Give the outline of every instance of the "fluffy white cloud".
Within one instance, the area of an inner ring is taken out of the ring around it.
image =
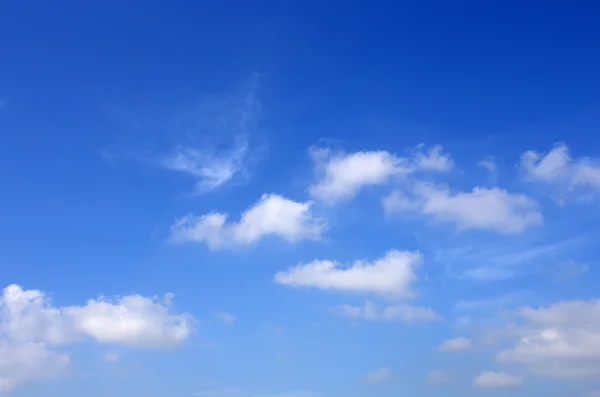
[[[132,295],[120,298],[112,303],[103,299],[89,300],[85,306],[70,306],[62,309],[63,315],[73,327],[73,331],[93,338],[100,342],[111,343],[118,343],[150,347],[169,347],[180,343],[187,339],[191,332],[191,320],[187,314],[173,314],[170,305],[170,295],[163,302],[138,295]]]
[[[449,372],[445,371],[433,371],[428,374],[428,375],[426,379],[426,382],[430,384],[437,384],[446,383],[452,380],[452,376]]]
[[[452,162],[448,156],[443,154],[441,146],[436,146],[425,152],[418,148],[411,157],[399,157],[386,151],[366,151],[347,154],[334,153],[328,149],[311,149],[311,154],[320,178],[318,182],[309,188],[309,192],[312,197],[328,204],[334,204],[345,199],[355,196],[362,187],[385,184],[393,177],[404,176],[419,171],[446,171],[452,168]]]
[[[317,260],[304,264],[297,265],[288,271],[275,273],[274,280],[280,284],[298,287],[308,287],[329,290],[364,293],[372,293],[395,297],[408,297],[412,296],[411,286],[416,279],[415,268],[422,263],[422,255],[417,252],[390,250],[383,257],[372,262],[357,261],[349,266],[345,266],[338,262],[327,260]]]
[[[457,338],[451,339],[444,342],[439,346],[438,345],[438,350],[446,352],[453,352],[465,350],[471,347],[472,343],[470,339],[463,337],[459,337]]]
[[[398,320],[406,322],[421,322],[441,320],[441,316],[431,309],[404,304],[391,305],[380,308],[368,300],[363,306],[342,305],[339,308],[342,314],[348,317],[352,318],[370,320],[376,320],[391,321]]]
[[[564,301],[546,307],[536,308],[522,308],[519,313],[520,323],[509,327],[506,331],[509,337],[516,339],[515,344],[511,347],[499,352],[496,358],[501,363],[520,364],[532,372],[542,376],[567,379],[580,378],[600,379],[600,299],[585,301]]]
[[[31,381],[57,376],[69,366],[69,357],[64,353],[56,350],[56,346],[69,344],[88,337],[97,341],[149,347],[167,347],[181,342],[189,336],[191,329],[189,316],[172,313],[169,294],[163,302],[137,295],[126,296],[111,302],[101,299],[89,301],[83,306],[53,307],[46,294],[38,290],[25,290],[17,285],[10,285],[4,289],[0,299],[0,390],[9,390]]]
[[[390,369],[387,367],[382,367],[378,369],[367,374],[364,380],[366,384],[367,383],[375,384],[376,383],[381,383],[390,379],[392,373]]]
[[[526,177],[531,180],[551,184],[557,187],[561,193],[566,193],[576,188],[588,188],[596,192],[600,192],[600,162],[588,158],[572,159],[567,146],[563,144],[558,144],[550,152],[543,154],[533,151],[527,151],[521,157],[520,165]]]
[[[502,388],[520,388],[523,384],[523,379],[520,377],[502,372],[487,371],[481,373],[473,379],[473,386],[479,388],[495,389]]]
[[[430,216],[436,221],[455,224],[459,229],[485,229],[507,234],[524,232],[527,228],[542,224],[542,217],[536,202],[527,196],[520,194],[512,194],[503,189],[475,187],[471,192],[464,192],[454,193],[444,187],[421,183],[415,183],[409,194],[399,191],[394,192],[383,200],[383,206],[387,213],[412,212],[418,212]]]
[[[315,240],[320,238],[326,227],[325,221],[312,215],[310,202],[296,202],[275,194],[264,194],[258,202],[243,213],[239,222],[227,223],[227,214],[215,213],[199,216],[188,215],[176,221],[171,228],[170,240],[177,243],[194,242],[204,242],[212,249],[238,245],[250,245],[265,236],[274,235],[291,242],[307,239]]]

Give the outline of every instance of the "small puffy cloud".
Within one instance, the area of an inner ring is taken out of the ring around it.
[[[225,324],[231,324],[235,323],[236,319],[236,317],[232,314],[225,311],[222,311],[215,314],[216,319],[221,322]]]
[[[438,345],[438,350],[446,352],[453,352],[465,350],[470,348],[473,342],[469,339],[464,337],[459,337],[457,338],[451,339],[444,342],[439,346]]]
[[[200,216],[188,215],[176,221],[171,228],[170,240],[177,243],[196,242],[204,242],[212,249],[217,249],[225,247],[253,244],[263,237],[271,235],[293,242],[305,239],[318,240],[327,226],[325,221],[312,215],[310,202],[296,202],[275,194],[264,194],[259,201],[243,213],[239,222],[227,222],[228,214],[214,213]]]
[[[564,144],[558,144],[552,150],[545,154],[540,153],[533,151],[527,151],[521,157],[520,166],[526,178],[530,180],[548,184],[556,187],[561,194],[565,194],[577,188],[586,188],[596,193],[600,193],[600,163],[595,160],[587,158],[572,159],[570,155],[569,148]]]
[[[452,376],[449,372],[439,370],[441,371],[434,371],[430,372],[426,378],[426,382],[433,385],[438,384],[446,383],[452,380]]]
[[[494,389],[520,388],[524,383],[522,378],[517,376],[508,374],[503,372],[486,371],[481,373],[473,379],[473,386],[477,388]]]
[[[525,367],[529,371],[541,376],[564,379],[600,379],[600,300],[565,301],[539,308],[525,307],[519,311],[519,323],[511,325],[506,331],[507,337],[514,340],[514,344],[498,353],[496,358],[499,363],[506,364],[519,364]]]
[[[422,263],[422,255],[417,252],[390,250],[382,257],[371,262],[357,261],[348,266],[329,260],[315,260],[306,264],[300,264],[286,271],[275,273],[274,280],[279,284],[297,287],[305,287],[344,292],[369,293],[395,297],[409,297],[413,295],[411,287],[416,280],[415,268]]]
[[[343,305],[339,307],[340,312],[345,316],[356,319],[390,321],[417,322],[424,322],[441,320],[441,316],[431,309],[404,304],[390,305],[380,308],[368,300],[363,306]]]
[[[542,216],[539,210],[537,202],[525,195],[509,193],[504,189],[476,187],[470,192],[463,192],[455,193],[443,187],[428,184],[416,183],[413,187],[410,195],[400,191],[395,191],[383,200],[383,206],[387,213],[417,212],[431,217],[438,222],[455,224],[460,230],[473,229],[489,230],[507,234],[520,233],[531,227],[542,224]]]
[[[418,171],[446,171],[452,168],[452,160],[444,154],[440,146],[436,146],[427,151],[415,150],[411,157],[399,157],[386,151],[365,151],[348,154],[334,153],[329,149],[311,148],[310,152],[317,172],[319,176],[319,181],[309,188],[309,194],[314,198],[329,205],[351,198],[357,194],[361,188],[368,186],[381,185],[389,182],[392,178],[405,176]]]
[[[381,383],[390,379],[392,373],[390,369],[387,367],[383,367],[378,369],[367,374],[364,380],[365,383],[375,384],[377,383]]]
[[[223,185],[232,179],[235,175],[243,170],[244,161],[248,152],[248,143],[246,137],[240,136],[232,147],[227,150],[202,149],[186,146],[179,146],[171,153],[162,159],[162,165],[167,169],[187,174],[196,179],[195,193],[200,194],[217,188]]]

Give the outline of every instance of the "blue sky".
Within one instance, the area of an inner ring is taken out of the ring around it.
[[[420,2],[197,2],[27,2],[8,0],[0,6],[0,174],[3,190],[0,212],[0,396],[176,397],[495,396],[586,397],[600,396],[600,312],[597,243],[600,232],[600,104],[599,7],[593,2]]]

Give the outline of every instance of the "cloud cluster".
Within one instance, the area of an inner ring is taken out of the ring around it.
[[[196,242],[204,242],[212,249],[216,249],[241,245],[251,245],[266,236],[276,236],[293,243],[304,239],[315,240],[320,238],[327,225],[324,220],[311,214],[311,202],[296,202],[275,194],[264,194],[257,203],[243,213],[239,222],[227,222],[228,215],[223,213],[212,213],[200,216],[188,215],[176,221],[171,228],[170,240],[177,243]]]
[[[437,222],[454,224],[460,230],[473,229],[490,230],[506,234],[520,233],[531,227],[542,224],[542,216],[539,210],[537,202],[525,195],[519,194],[512,194],[503,189],[475,187],[471,192],[453,192],[446,188],[431,184],[415,183],[409,192],[395,191],[383,200],[384,209],[388,213],[405,213],[416,212],[430,217]]]
[[[561,196],[571,193],[576,189],[588,189],[595,194],[600,193],[600,162],[589,158],[572,159],[570,155],[569,148],[564,144],[558,144],[546,154],[542,154],[535,151],[527,151],[521,157],[520,166],[526,178],[530,180],[547,184],[555,187]],[[558,197],[562,200],[565,197]]]
[[[527,307],[519,311],[519,323],[510,326],[506,331],[508,336],[512,339],[516,339],[514,345],[499,352],[496,357],[498,362],[504,364],[519,364],[537,375],[565,379],[600,379],[600,299],[584,301],[562,301],[546,307],[535,308]]]
[[[311,148],[311,154],[319,180],[309,188],[309,193],[313,198],[330,205],[353,197],[364,187],[384,184],[397,177],[403,177],[421,171],[435,171],[440,172],[450,170],[453,166],[451,158],[443,153],[443,149],[438,145],[427,151],[417,150],[409,157],[400,157],[385,151],[365,151],[348,154],[342,153],[334,153],[331,149],[323,148]]]
[[[173,313],[169,294],[161,301],[136,295],[125,296],[114,301],[108,301],[104,299],[92,299],[82,306],[53,307],[45,292],[37,290],[25,290],[17,285],[10,285],[4,289],[0,299],[0,390],[10,390],[24,383],[37,379],[56,376],[69,366],[69,356],[60,349],[68,345],[88,338],[101,343],[122,344],[141,347],[156,348],[172,347],[186,340],[192,331],[190,315]]]

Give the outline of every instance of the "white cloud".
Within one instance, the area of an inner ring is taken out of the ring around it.
[[[497,171],[497,167],[496,163],[493,158],[489,158],[480,161],[476,164],[480,167],[483,168],[489,172],[491,173],[495,173]]]
[[[325,221],[312,215],[310,202],[296,202],[275,194],[264,194],[259,201],[243,213],[239,222],[227,223],[227,214],[215,213],[199,216],[188,215],[176,221],[171,228],[170,240],[177,243],[194,242],[204,242],[212,249],[217,249],[229,246],[253,244],[263,237],[271,235],[277,236],[291,242],[307,239],[318,240],[327,226]]]
[[[546,307],[535,308],[527,307],[519,311],[519,323],[508,327],[506,331],[507,336],[516,339],[515,343],[512,347],[502,350],[497,354],[496,359],[501,363],[519,364],[535,374],[555,378],[570,379],[581,378],[600,379],[600,299],[584,301],[562,301]]]
[[[367,383],[373,384],[380,383],[381,383],[390,379],[392,373],[390,369],[387,367],[382,367],[378,369],[367,374],[364,380],[366,384]]]
[[[487,371],[481,373],[473,379],[473,386],[479,388],[495,389],[502,388],[520,388],[523,384],[523,379],[517,376],[512,375],[502,372]]]
[[[184,173],[189,175],[197,180],[195,188],[195,193],[200,194],[218,188],[232,179],[235,175],[243,170],[244,162],[248,153],[248,142],[246,137],[241,136],[236,139],[235,144],[227,150],[202,149],[186,146],[179,146],[171,153],[163,158],[162,163],[164,167],[170,170]]]
[[[232,314],[225,311],[221,311],[221,312],[216,313],[215,318],[219,321],[225,324],[231,324],[235,323],[236,319],[236,317]]]
[[[567,146],[563,144],[558,144],[551,151],[546,154],[542,154],[534,151],[527,151],[521,157],[520,166],[525,175],[529,180],[541,182],[553,185],[558,189],[561,194],[568,193],[576,188],[587,188],[597,193],[600,192],[600,163],[595,160],[587,158],[572,159]]]
[[[430,384],[439,384],[446,383],[452,380],[452,376],[449,372],[445,371],[433,371],[428,374],[428,375],[426,379],[426,382]]]
[[[444,342],[438,347],[438,350],[446,352],[453,352],[465,350],[470,348],[473,342],[469,339],[464,337],[459,337],[457,338],[451,339]]]
[[[189,315],[173,314],[170,307],[169,296],[164,302],[138,295],[131,295],[120,298],[113,302],[107,301],[103,299],[89,300],[85,306],[71,306],[63,309],[64,316],[73,324],[75,331],[93,338],[100,342],[109,343],[118,343],[150,347],[167,347],[179,344],[188,338],[191,332],[190,320]]]
[[[535,201],[527,196],[520,194],[512,194],[503,189],[476,187],[470,192],[464,192],[454,193],[443,187],[421,183],[417,183],[412,187],[411,196],[397,190],[383,200],[383,206],[387,213],[410,212],[418,212],[432,217],[435,221],[454,224],[460,229],[485,229],[507,234],[520,233],[531,227],[542,224],[542,216]]]
[[[345,292],[372,293],[395,297],[408,297],[412,296],[411,286],[416,280],[415,268],[422,263],[422,255],[417,252],[390,250],[383,257],[371,262],[357,261],[349,266],[345,266],[338,262],[327,260],[315,260],[306,264],[300,264],[285,272],[278,272],[274,277],[275,281],[280,284],[298,287],[307,287]]]
[[[162,302],[137,295],[126,296],[111,303],[102,299],[88,301],[84,306],[53,307],[46,294],[38,290],[25,290],[17,285],[10,285],[4,289],[0,299],[0,389],[11,389],[25,383],[39,379],[53,377],[64,371],[69,365],[68,355],[50,347],[73,343],[88,337],[100,342],[104,342],[151,347],[167,347],[181,342],[187,338],[191,332],[190,319],[187,315],[173,314],[170,308],[170,295]]]
[[[5,340],[0,340],[0,393],[10,391],[24,384],[35,381],[55,377],[66,371],[70,364],[69,357],[65,354],[48,350],[45,343],[37,342],[33,342],[16,344]]]
[[[357,319],[374,320],[393,321],[397,320],[407,322],[423,322],[441,320],[441,316],[431,309],[404,304],[390,305],[380,308],[368,300],[363,306],[342,305],[339,308],[342,314],[348,317]]]
[[[385,184],[395,177],[401,177],[419,171],[446,171],[452,168],[452,162],[448,156],[443,154],[441,146],[436,146],[427,151],[415,150],[411,158],[399,157],[386,151],[366,151],[347,154],[334,153],[328,149],[321,149],[311,148],[311,154],[316,170],[320,177],[319,181],[309,188],[309,195],[327,204],[333,204],[354,197],[362,187]]]

